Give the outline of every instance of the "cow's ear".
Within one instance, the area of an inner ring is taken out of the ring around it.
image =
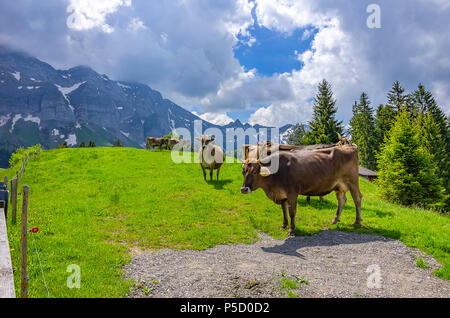
[[[214,142],[215,140],[215,138],[211,138],[210,141],[210,142]]]
[[[270,176],[271,174],[270,169],[267,167],[261,166],[260,169],[260,175],[264,177]]]
[[[196,137],[195,140],[200,141],[202,141],[202,139],[198,137]]]

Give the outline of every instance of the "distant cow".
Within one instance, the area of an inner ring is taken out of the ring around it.
[[[205,182],[206,180],[206,170],[210,170],[210,180],[213,181],[213,174],[214,170],[217,170],[217,181],[219,180],[219,176],[221,167],[224,161],[225,161],[225,157],[222,149],[218,146],[213,144],[216,138],[212,138],[206,134],[201,136],[195,139],[201,142],[201,147],[199,151],[199,160],[203,173]]]
[[[282,228],[287,228],[289,223],[287,215],[288,211],[291,219],[289,234],[294,236],[295,230],[295,219],[298,195],[315,196],[324,196],[335,190],[338,202],[337,212],[332,222],[334,224],[340,221],[340,216],[346,200],[346,192],[350,191],[356,207],[356,224],[360,224],[362,220],[361,213],[361,201],[362,195],[359,189],[358,160],[357,150],[353,147],[347,145],[339,147],[309,151],[289,152],[278,152],[255,162],[245,161],[243,167],[244,182],[241,191],[245,195],[261,188],[272,201],[282,206],[284,220]],[[269,167],[272,160],[279,160],[279,167],[277,171],[270,171]]]
[[[180,141],[178,140],[173,139],[169,139],[168,141],[167,139],[167,145],[168,149],[172,150],[176,145],[180,143]]]
[[[160,150],[162,150],[163,146],[167,145],[167,143],[168,139],[151,137],[148,137],[147,140],[146,146],[147,150],[153,147],[159,147]]]

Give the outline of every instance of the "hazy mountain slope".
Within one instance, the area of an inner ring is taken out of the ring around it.
[[[161,137],[176,128],[187,128],[194,136],[194,121],[200,118],[163,97],[160,93],[143,84],[115,81],[85,66],[80,66],[65,70],[57,70],[48,64],[30,56],[0,47],[0,166],[5,166],[10,152],[20,146],[29,146],[39,143],[46,148],[53,148],[65,141],[71,146],[76,146],[82,141],[94,140],[98,146],[110,146],[119,138],[124,146],[137,147],[144,147],[147,136]],[[203,131],[209,128],[218,128],[224,132],[227,127],[247,129],[250,125],[244,125],[238,121],[224,127],[219,126],[203,121]]]

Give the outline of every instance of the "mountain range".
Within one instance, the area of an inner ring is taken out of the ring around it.
[[[194,121],[201,119],[187,110],[166,99],[157,91],[144,84],[111,80],[107,75],[102,75],[87,66],[79,66],[66,70],[56,70],[50,65],[27,54],[10,50],[0,46],[0,167],[6,167],[11,153],[18,147],[40,144],[47,149],[55,148],[65,141],[70,147],[77,146],[82,141],[88,143],[91,139],[99,146],[112,146],[118,138],[124,146],[144,148],[147,136],[162,137],[177,128],[187,128],[194,137]],[[215,128],[220,129],[225,136],[226,128],[241,128],[245,130],[249,128],[271,128],[258,125],[244,124],[238,120],[225,126],[219,126],[202,120],[202,129]],[[293,125],[286,125],[279,130],[282,142],[286,141]]]

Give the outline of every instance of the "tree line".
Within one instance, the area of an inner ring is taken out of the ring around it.
[[[342,121],[336,119],[337,108],[330,83],[324,80],[318,85],[318,92],[314,99],[312,120],[306,124],[297,124],[289,138],[289,144],[304,145],[337,143],[339,135],[347,135],[358,148],[360,165],[379,172],[378,182],[380,194],[390,201],[406,205],[416,205],[446,211],[450,211],[450,188],[449,181],[450,159],[450,121],[431,93],[421,83],[412,93],[407,93],[400,83],[396,80],[387,95],[387,102],[373,109],[368,95],[364,91],[352,107],[352,117],[345,133]]]

